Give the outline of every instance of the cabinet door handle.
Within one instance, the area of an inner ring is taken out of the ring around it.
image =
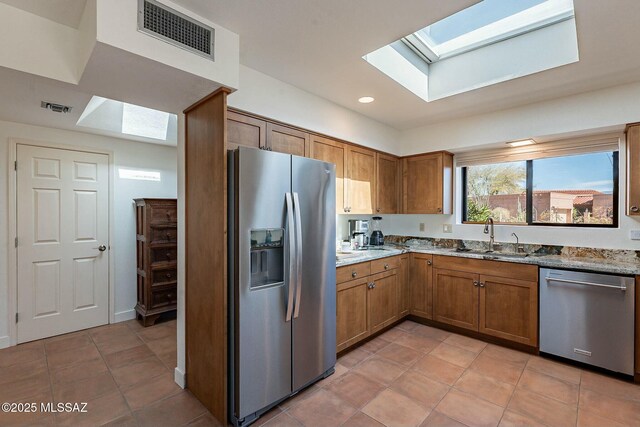
[[[170,259],[171,258],[171,254],[172,253],[168,252],[166,254],[167,259]]]
[[[639,211],[640,209],[636,206],[631,206],[630,210],[635,213]]]
[[[376,211],[379,212],[382,210],[379,208],[377,208]]]
[[[427,260],[427,265],[432,265],[432,261],[431,260]]]
[[[473,286],[475,287],[479,286],[479,282],[475,280],[473,282]]]
[[[386,271],[389,267],[389,265],[387,264],[386,265],[385,263],[384,268]]]
[[[171,273],[166,273],[166,278],[171,278]]]
[[[485,287],[485,283],[481,282],[479,282],[479,287],[483,288]]]
[[[442,212],[442,208],[438,208],[437,210],[438,212]]]
[[[352,275],[352,278],[356,278],[357,276],[357,272],[355,271],[353,271],[351,275]]]

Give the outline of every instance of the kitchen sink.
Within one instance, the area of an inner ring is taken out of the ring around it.
[[[484,250],[474,250],[466,248],[456,248],[455,252],[467,253],[474,254],[483,255],[483,258],[487,259],[510,258],[514,258],[518,259],[527,257],[530,255],[527,253],[505,253],[496,251]]]

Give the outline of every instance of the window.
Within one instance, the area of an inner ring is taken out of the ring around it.
[[[429,63],[475,49],[551,25],[574,17],[573,0],[484,0],[477,4],[445,18],[403,38],[402,41],[408,45]]]
[[[550,225],[616,227],[618,222],[618,151],[608,151],[557,157],[542,158],[531,160],[462,167],[463,189],[463,222],[483,222],[491,216],[496,222],[529,225]]]

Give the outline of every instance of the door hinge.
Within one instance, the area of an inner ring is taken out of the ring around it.
[[[18,323],[19,315],[16,311],[15,318],[15,323]]]
[[[14,161],[14,170],[17,171],[17,161]]]
[[[15,247],[16,249],[18,246],[18,238],[16,237],[14,241]]]

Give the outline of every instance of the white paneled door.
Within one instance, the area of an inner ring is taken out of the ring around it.
[[[17,144],[17,234],[18,240],[17,311],[18,315],[17,332],[18,343],[66,333],[109,323],[109,245],[108,236],[109,194],[108,155]]]

